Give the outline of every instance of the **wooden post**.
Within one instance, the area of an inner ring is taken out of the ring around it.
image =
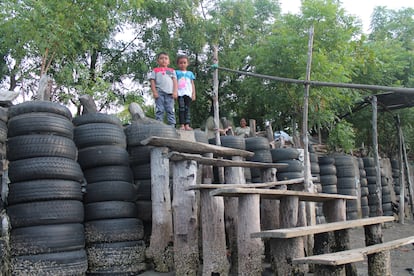
[[[331,201],[324,202],[323,207],[325,217],[328,222],[346,221],[346,200],[333,200]],[[334,232],[334,245],[330,245],[334,252],[336,252],[350,249],[350,238],[348,230],[340,230]],[[347,264],[343,266],[337,266],[335,274],[331,275],[342,275],[346,270],[346,275],[357,275],[356,268],[354,264]],[[336,269],[329,266],[318,265],[314,268],[317,276],[320,270],[323,275],[329,275],[325,273],[328,271],[333,272],[331,271]]]
[[[377,216],[381,216],[383,215],[382,208],[382,192],[381,177],[380,166],[378,148],[378,141],[377,120],[377,97],[372,95],[371,100],[372,106],[372,110],[373,114],[372,115],[373,141],[374,155],[374,159],[376,170],[376,200],[377,198],[376,214]]]
[[[249,119],[250,134],[248,135],[251,137],[255,137],[256,135],[256,120],[252,119]]]
[[[204,276],[218,275],[227,276],[229,272],[229,263],[227,259],[227,253],[225,232],[224,219],[224,201],[223,197],[216,197],[210,196],[208,189],[200,189],[201,207],[201,212],[202,242],[203,269],[201,274]],[[205,184],[212,184],[213,172],[212,166],[202,165],[203,170],[202,183]],[[208,153],[205,157],[213,157],[213,153]]]
[[[404,136],[402,134],[402,142],[403,154],[404,164],[408,182],[408,193],[411,206],[411,215],[413,215],[414,213],[414,197],[413,193],[414,193],[413,189],[413,185],[411,181],[411,177],[409,165],[407,155]]]
[[[400,190],[399,199],[399,223],[404,224],[405,214],[405,178],[403,162],[403,148],[402,133],[399,114],[395,117],[396,121],[398,134],[399,152],[398,151],[399,162],[399,186]]]
[[[385,275],[392,275],[391,269],[390,254],[389,250],[383,251],[369,255],[368,256],[368,276]],[[364,227],[365,233],[365,240],[367,246],[381,243],[383,242],[383,236],[381,224],[373,224],[375,225],[366,226]]]
[[[237,227],[238,223],[238,198],[234,197],[227,197],[224,199],[225,209],[225,225],[227,238],[228,242],[228,246],[230,257],[230,275],[238,275],[239,261],[243,261],[238,258],[238,248],[237,243],[238,231]],[[239,167],[226,167],[225,170],[225,177],[226,183],[230,183],[245,184],[246,182],[244,176],[243,168]],[[242,161],[243,157],[235,156],[231,160],[238,161]]]
[[[83,95],[79,97],[79,100],[83,107],[83,111],[82,114],[92,113],[96,113],[98,112],[96,104],[93,99],[90,95]]]
[[[196,197],[196,192],[192,190],[185,190],[188,186],[196,184],[197,168],[197,162],[190,160],[183,161],[178,161],[174,162],[172,167],[173,173],[173,200],[172,204],[173,210],[174,232],[174,262],[176,275],[196,275],[199,267],[198,238],[198,209]]]
[[[173,229],[171,203],[169,179],[169,169],[168,148],[160,147],[154,147],[151,151],[151,189],[152,211],[152,231],[150,241],[150,245],[147,252],[149,257],[154,261],[154,269],[159,272],[168,272],[173,270],[173,250],[172,246],[173,242]]]
[[[316,192],[315,186],[312,181],[309,151],[308,123],[309,96],[310,84],[309,84],[311,72],[312,58],[313,44],[314,32],[314,28],[312,25],[309,31],[308,52],[308,57],[306,70],[305,83],[304,103],[303,110],[303,121],[302,130],[304,149],[304,190],[308,192]],[[307,225],[315,225],[316,223],[315,202],[306,202],[306,221]],[[313,244],[314,246],[313,236],[309,236],[306,240],[306,244],[307,252],[309,253],[313,252]]]
[[[290,275],[304,275],[306,265],[292,265],[292,259],[297,258],[304,257],[304,246],[302,236],[297,238],[283,239],[270,239],[270,246],[272,259],[271,262],[272,268],[277,276]],[[297,226],[298,220],[298,216],[299,198],[296,196],[287,196],[280,199],[280,228],[292,228]]]

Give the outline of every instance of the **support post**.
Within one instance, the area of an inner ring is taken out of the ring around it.
[[[369,255],[368,256],[368,276],[383,275],[392,275],[391,269],[390,254],[389,250],[383,251]],[[373,224],[375,225],[364,226],[366,246],[383,243],[383,236],[381,224]]]
[[[196,195],[196,191],[192,190],[185,190],[188,186],[196,184],[197,168],[197,162],[190,160],[183,161],[178,161],[174,162],[172,167],[173,173],[173,199],[172,206],[173,210],[174,232],[174,262],[176,275],[197,275],[199,266],[198,231],[198,209]]]
[[[371,100],[372,108],[372,123],[373,133],[372,140],[373,138],[374,159],[376,171],[376,193],[375,193],[377,201],[376,211],[376,215],[378,216],[382,216],[383,215],[382,206],[382,189],[381,178],[380,165],[378,147],[378,140],[377,121],[378,113],[377,98],[376,96],[372,96]]]
[[[202,272],[202,276],[220,275],[225,276],[229,275],[229,263],[227,259],[227,253],[225,232],[224,219],[224,201],[223,197],[218,197],[210,196],[208,189],[200,189],[201,209],[202,244],[203,267]],[[213,168],[209,165],[203,165],[202,182],[204,184],[211,184],[213,177]],[[205,157],[213,157],[213,153],[208,153]]]
[[[404,224],[405,222],[405,190],[405,178],[403,162],[403,143],[401,126],[400,119],[399,115],[395,116],[398,134],[399,152],[398,151],[399,162],[399,187],[400,191],[399,198],[399,223]]]
[[[173,270],[173,250],[172,246],[173,242],[173,229],[171,203],[169,179],[169,169],[168,148],[162,147],[154,147],[151,151],[151,190],[152,212],[152,231],[150,241],[150,245],[147,252],[148,257],[153,260],[155,271],[162,272],[169,272]]]

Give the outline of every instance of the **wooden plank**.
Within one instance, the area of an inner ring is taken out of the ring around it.
[[[207,165],[211,165],[219,167],[235,167],[258,168],[284,168],[289,165],[285,163],[266,163],[246,161],[241,161],[221,159],[213,158],[203,157],[199,155],[193,154],[174,152],[169,153],[169,160],[174,161],[191,160],[196,161],[200,164]],[[234,156],[240,156],[239,154]]]
[[[373,245],[362,248],[353,249],[334,253],[320,255],[316,255],[302,258],[297,258],[291,261],[294,263],[299,263],[331,265],[341,265],[349,263],[364,261],[365,257],[369,255],[384,251],[395,249],[402,246],[414,243],[414,236],[404,238],[400,239]]]
[[[338,199],[349,200],[356,200],[358,196],[354,196],[335,194],[313,193],[307,192],[287,190],[264,189],[242,188],[223,188],[221,189],[217,189],[210,192],[210,195],[215,196],[238,197],[250,194],[260,194],[261,198],[272,199],[279,199],[288,196],[298,196],[300,201],[308,201],[321,202]]]
[[[251,235],[252,238],[278,238],[285,239],[289,238],[305,236],[313,234],[323,233],[333,231],[353,228],[362,226],[394,221],[396,219],[392,216],[383,216],[379,217],[373,217],[353,220],[327,223],[309,226],[292,228],[270,230],[253,233]]]
[[[259,183],[249,184],[199,184],[191,186],[188,187],[188,190],[196,190],[209,189],[230,188],[269,188],[283,185],[302,184],[304,180],[303,176],[302,178],[293,179],[280,181],[270,182]],[[317,178],[312,178],[315,179]]]
[[[194,153],[198,154],[205,153],[212,153],[218,156],[222,156],[225,157],[230,156],[253,157],[254,153],[248,151],[230,148],[213,145],[197,142],[185,141],[184,144],[182,140],[176,139],[152,136],[140,142],[143,145],[150,145],[154,146],[167,147],[172,150],[181,152],[186,153]]]

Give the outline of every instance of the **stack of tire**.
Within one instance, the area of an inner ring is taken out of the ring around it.
[[[313,148],[311,145],[309,148],[309,154],[311,170],[311,173],[312,177],[316,180],[313,180],[313,184],[315,185],[316,191],[318,193],[322,193],[322,186],[320,182],[320,168],[318,158],[318,154],[314,152]],[[324,203],[320,202],[316,204],[316,222],[317,224],[321,224],[326,222],[325,217],[323,213],[323,204]]]
[[[393,185],[395,193],[397,197],[397,200],[399,200],[398,196],[400,195],[400,167],[399,160],[395,159],[392,159],[391,162],[392,171]]]
[[[268,139],[264,137],[249,137],[245,139],[245,150],[255,153],[253,157],[246,158],[247,161],[255,162],[268,163],[272,163],[272,157],[271,153],[270,146]],[[250,168],[251,183],[258,183],[262,182],[262,177],[260,169],[256,168]]]
[[[369,192],[368,196],[369,214],[370,217],[374,217],[377,216],[377,206],[378,202],[376,192],[377,186],[376,181],[377,183],[376,176],[376,171],[374,158],[370,157],[365,157],[363,158],[364,168],[366,172],[367,184]]]
[[[364,168],[364,163],[362,158],[357,158],[359,171],[360,181],[360,191],[361,199],[360,197],[361,213],[361,218],[365,218],[369,217],[369,208],[368,197],[369,193],[367,177],[366,176],[366,172]]]
[[[319,156],[318,159],[320,171],[320,181],[322,188],[322,193],[336,194],[337,192],[337,180],[336,171],[335,160],[333,157],[329,156]]]
[[[151,150],[154,146],[141,145],[141,141],[153,136],[168,138],[179,138],[178,134],[175,128],[158,121],[149,118],[145,118],[133,122],[124,129],[127,141],[127,150],[129,154],[129,163],[133,173],[133,181],[137,187],[136,198],[136,203],[138,210],[137,217],[144,222],[145,230],[145,240],[148,240],[151,232],[152,213],[151,190]]]
[[[383,215],[388,216],[393,216],[393,209],[391,197],[391,191],[392,179],[386,177],[382,169],[381,170],[381,177],[382,197],[382,205]]]
[[[337,180],[337,193],[339,194],[355,196],[359,196],[359,172],[356,168],[355,160],[353,156],[347,155],[335,155],[335,161]],[[358,200],[346,200],[346,214],[347,220],[358,219],[359,216],[358,211],[359,211]]]
[[[271,151],[272,162],[277,163],[284,163],[289,165],[283,168],[279,168],[277,171],[277,178],[279,181],[300,178],[304,176],[304,169],[303,162],[299,160],[300,153],[298,149],[294,148],[279,148],[273,149]]]
[[[9,108],[7,154],[9,161],[8,175],[10,180],[7,211],[11,225],[10,239],[11,267],[12,275],[83,275],[87,269],[87,259],[84,247],[85,243],[83,222],[84,214],[81,185],[84,179],[80,166],[76,161],[77,150],[73,140],[73,129],[71,112],[65,107],[51,102],[36,101],[22,103]]]
[[[123,128],[119,119],[113,115],[98,113],[87,113],[73,119],[74,128],[74,139],[78,149],[78,161],[83,171],[87,184],[84,198],[85,218],[85,230],[86,248],[88,259],[88,274],[111,275],[122,273],[129,274],[136,274],[145,270],[145,244],[143,240],[143,222],[137,218],[137,208],[135,204],[136,189],[133,183],[132,173],[129,164],[129,159],[126,147],[126,139]]]

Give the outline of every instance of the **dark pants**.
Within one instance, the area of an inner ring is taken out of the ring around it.
[[[190,104],[192,100],[190,96],[184,95],[186,96],[180,96],[178,97],[179,113],[179,123],[183,125],[184,124],[190,124]]]

